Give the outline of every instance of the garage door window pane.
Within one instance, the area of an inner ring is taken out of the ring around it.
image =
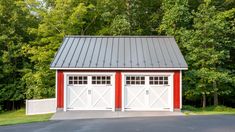
[[[158,85],[160,83],[158,81],[154,81],[154,85]]]
[[[136,80],[140,80],[140,77],[136,77]]]
[[[168,80],[168,77],[164,77],[164,80]]]
[[[134,83],[135,85],[135,81],[131,81],[132,86]]]
[[[141,84],[144,85],[145,83],[145,81],[141,81]]]
[[[168,85],[168,76],[150,76],[149,79],[149,84],[152,85]]]
[[[87,84],[87,76],[69,76],[69,85],[75,85],[79,84],[80,85]]]
[[[98,85],[103,84],[104,85],[111,84],[111,77],[109,76],[92,76],[92,84],[100,84]]]
[[[126,83],[124,84],[129,85],[144,85],[145,83],[145,77],[143,76],[126,76]]]
[[[168,81],[164,81],[164,84],[167,85],[168,85]]]

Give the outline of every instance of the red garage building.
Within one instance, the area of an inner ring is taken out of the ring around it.
[[[57,108],[62,108],[65,110],[99,110],[146,111],[153,111],[158,110],[163,111],[173,111],[182,107],[182,70],[187,70],[187,65],[182,54],[173,37],[163,36],[66,36],[53,61],[50,68],[56,70],[56,88]]]

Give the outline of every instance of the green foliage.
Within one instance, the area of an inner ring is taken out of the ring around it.
[[[0,107],[4,101],[10,101],[12,102],[24,99],[26,90],[24,86],[24,82],[21,81],[22,74],[21,70],[27,63],[27,59],[22,55],[21,48],[34,38],[28,33],[28,28],[36,27],[37,22],[34,16],[31,15],[29,10],[26,4],[23,0],[14,1],[16,0],[1,0],[0,3]]]
[[[190,105],[185,105],[184,107],[183,105],[183,110],[194,112],[230,112],[232,113],[233,112],[234,114],[235,110],[235,109],[230,107],[222,106],[224,105],[215,106],[211,106],[204,108],[197,108]]]
[[[232,87],[233,81],[232,76],[234,76],[229,69],[224,67],[226,60],[230,59],[230,48],[226,48],[227,46],[233,48],[234,44],[226,33],[227,32],[228,24],[227,18],[232,17],[233,14],[227,15],[226,17],[223,15],[221,16],[220,12],[216,10],[215,6],[211,5],[210,1],[206,1],[198,6],[197,11],[192,11],[193,19],[193,27],[182,33],[181,43],[183,47],[187,53],[185,56],[190,68],[186,75],[192,76],[184,79],[191,86],[186,88],[185,94],[187,99],[189,99],[195,95],[202,95],[206,94],[208,96],[212,95],[215,93],[220,95],[224,94],[228,95],[232,93],[233,85]]]
[[[189,23],[191,18],[188,6],[188,0],[163,0],[162,9],[164,13],[163,16],[161,24],[159,28],[159,32],[165,32],[165,34],[170,35],[177,35],[177,32],[182,28],[186,28],[190,26]]]
[[[128,21],[125,16],[116,16],[113,21],[110,28],[110,33],[114,35],[126,35],[130,34],[130,30],[131,26],[129,22]]]

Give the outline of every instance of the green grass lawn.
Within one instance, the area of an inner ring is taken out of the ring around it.
[[[0,113],[0,125],[10,125],[15,124],[28,123],[35,122],[48,121],[51,117],[54,114],[50,114],[34,115],[25,115],[25,109],[20,109],[20,110],[5,112]]]
[[[183,112],[187,115],[208,115],[223,114],[223,115],[226,114],[230,114],[235,115],[235,108],[232,108],[224,106],[212,106],[204,108],[194,108],[196,107],[186,105],[186,106],[183,107]]]

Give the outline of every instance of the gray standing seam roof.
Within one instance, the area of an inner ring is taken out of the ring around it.
[[[51,68],[88,68],[188,68],[187,64],[174,38],[166,36],[66,36],[61,46],[56,54],[52,63],[51,64]]]

